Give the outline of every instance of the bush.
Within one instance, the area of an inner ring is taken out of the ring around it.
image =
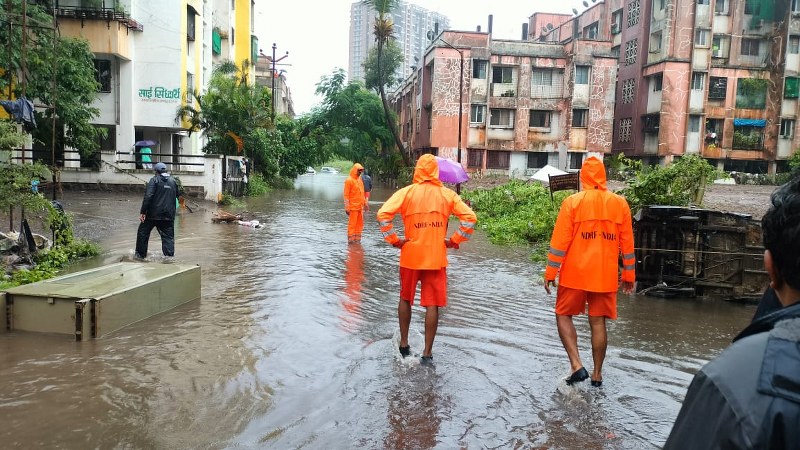
[[[270,186],[266,182],[263,175],[257,173],[249,177],[246,190],[246,195],[250,197],[263,195],[270,191]]]
[[[549,190],[538,183],[528,183],[518,180],[513,180],[508,183],[488,190],[472,190],[464,192],[463,197],[471,202],[473,208],[478,216],[478,226],[486,232],[491,242],[495,244],[533,244],[536,248],[534,260],[543,260],[561,203],[572,192],[566,191],[555,192],[555,200],[551,200]]]
[[[644,206],[654,205],[688,206],[692,204],[697,205],[701,204],[705,191],[705,186],[711,183],[722,175],[702,157],[695,155],[687,155],[667,166],[656,166],[644,167],[638,170],[635,177],[628,180],[627,186],[618,193],[627,199],[634,213]]]

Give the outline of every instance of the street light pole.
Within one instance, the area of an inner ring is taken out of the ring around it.
[[[271,94],[272,98],[271,105],[271,110],[273,121],[274,121],[276,116],[275,111],[275,90],[276,68],[276,63],[289,56],[288,50],[281,58],[276,59],[276,51],[277,47],[274,42],[272,45],[272,61],[271,59],[272,67],[271,71],[272,83],[272,87]]]
[[[462,129],[463,115],[463,70],[464,66],[463,57],[463,51],[455,47],[440,37],[436,38],[448,47],[458,52],[460,61],[459,82],[459,98],[458,121],[457,155],[457,162],[461,164]],[[461,183],[456,183],[456,192],[460,194],[460,187]]]

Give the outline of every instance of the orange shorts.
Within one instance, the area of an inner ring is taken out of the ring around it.
[[[557,291],[555,312],[559,315],[572,316],[585,313],[588,302],[588,316],[604,316],[612,320],[617,319],[616,292],[592,292],[579,289],[574,289],[559,285]]]
[[[424,307],[429,306],[437,306],[442,307],[447,306],[447,279],[446,268],[442,268],[438,270],[419,270],[400,267],[400,281],[401,287],[400,296],[401,300],[408,301],[413,305],[418,282],[421,282],[420,305]]]

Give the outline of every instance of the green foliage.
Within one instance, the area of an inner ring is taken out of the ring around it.
[[[761,140],[761,132],[751,129],[746,132],[738,130],[734,130],[733,143],[733,148],[738,149],[754,149],[762,147]]]
[[[20,270],[13,273],[9,279],[0,282],[0,289],[6,289],[12,287],[49,279],[54,277],[66,266],[83,258],[99,254],[99,247],[95,244],[81,240],[79,241],[73,241],[68,245],[56,246],[45,252],[37,253],[34,257],[35,267],[30,270]]]
[[[22,165],[20,164],[0,163],[0,211],[9,211],[10,208],[21,207],[31,211],[43,211],[50,207],[50,202],[41,195],[32,191],[31,186],[31,180],[43,178],[48,179],[51,175],[49,169],[45,166],[39,163]]]
[[[635,177],[628,180],[627,185],[620,193],[627,199],[634,212],[647,205],[662,205],[685,206],[692,204],[699,205],[702,201],[706,186],[719,176],[715,168],[700,156],[687,154],[668,166],[659,166],[645,167],[637,171]]]
[[[630,178],[642,170],[642,164],[641,160],[635,160],[625,157],[624,153],[621,152],[604,159],[604,164],[608,172],[608,178],[612,180],[621,181],[625,181]]]
[[[788,160],[788,165],[790,169],[791,177],[800,176],[800,149],[797,149],[791,156]]]
[[[527,183],[517,180],[512,180],[507,184],[486,190],[482,189],[465,191],[462,196],[471,202],[473,208],[478,216],[478,226],[485,231],[491,242],[497,244],[533,244],[537,249],[534,259],[540,260],[550,238],[561,203],[570,193],[566,191],[555,192],[555,201],[551,200],[549,190],[538,183]]]
[[[15,124],[8,120],[0,120],[0,152],[6,151],[10,151],[16,148],[20,148],[24,144],[25,136],[23,133],[17,131],[17,128]]]
[[[383,49],[383,58],[380,65],[381,72],[378,71],[378,48],[374,47],[370,50],[366,59],[363,64],[364,70],[364,79],[367,89],[373,90],[379,92],[378,87],[383,79],[385,86],[391,88],[398,85],[402,82],[402,78],[394,78],[394,73],[404,60],[402,48],[397,44],[395,40],[388,40]]]
[[[736,108],[741,108],[762,109],[765,107],[768,84],[768,79],[752,78],[739,78],[737,81]]]
[[[16,76],[13,82],[12,90],[16,96],[21,96],[24,88],[27,98],[36,99],[36,103],[56,107],[35,112],[38,128],[33,132],[35,141],[48,148],[53,140],[50,125],[54,112],[58,123],[57,146],[68,146],[76,149],[83,155],[93,154],[99,147],[99,139],[106,130],[95,127],[89,122],[100,114],[98,109],[91,106],[96,99],[99,86],[95,79],[94,57],[86,40],[55,36],[49,28],[53,25],[53,18],[44,7],[36,2],[27,1],[27,36],[26,51],[23,58],[22,47],[23,31],[21,26],[22,0],[7,0],[0,9],[0,23],[6,24],[10,22],[18,26],[0,26],[0,42],[6,43],[4,51],[0,52],[0,67],[9,68]],[[9,79],[4,76],[0,78],[0,91],[7,92]],[[21,78],[24,66],[26,76]]]
[[[244,203],[234,197],[229,193],[223,193],[221,198],[218,203],[223,206],[227,206],[239,209],[244,207]]]
[[[265,182],[264,177],[260,174],[253,174],[248,180],[246,195],[251,197],[260,196],[266,194],[270,189],[269,185]]]

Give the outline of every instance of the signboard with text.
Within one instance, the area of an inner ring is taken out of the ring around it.
[[[551,201],[553,198],[553,192],[563,190],[580,190],[579,173],[570,173],[562,175],[549,175],[549,187],[551,195]]]

